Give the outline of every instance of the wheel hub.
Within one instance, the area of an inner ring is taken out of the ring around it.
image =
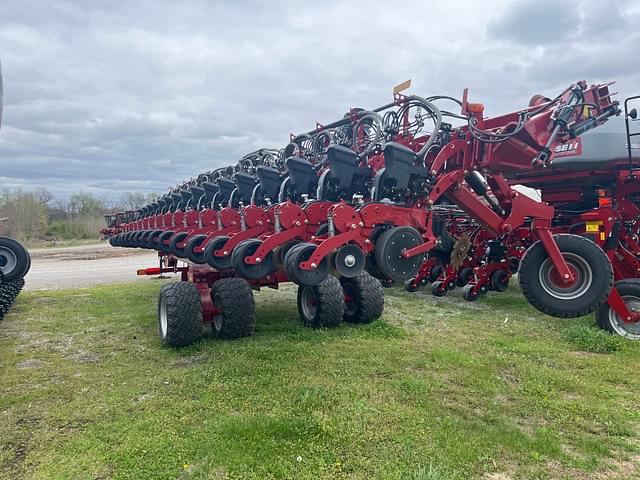
[[[4,247],[0,247],[0,267],[6,276],[16,268],[18,262],[16,254],[8,248]]]
[[[555,298],[563,300],[570,300],[578,298],[587,292],[593,283],[593,274],[590,266],[582,257],[572,253],[566,252],[563,256],[574,278],[572,282],[567,283],[560,275],[549,258],[545,259],[540,268],[539,275],[540,284],[546,293]]]
[[[347,267],[352,267],[355,265],[356,261],[356,257],[350,254],[345,257],[344,262]]]
[[[610,323],[618,333],[624,336],[630,335],[635,337],[640,336],[640,322],[635,321],[629,322],[623,321],[613,309],[609,308],[608,314]],[[640,312],[640,298],[633,295],[623,295],[622,297],[628,309],[634,314]]]

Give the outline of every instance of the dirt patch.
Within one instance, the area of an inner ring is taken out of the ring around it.
[[[44,367],[47,363],[43,361],[38,359],[27,359],[17,363],[16,366],[17,369],[38,369]]]

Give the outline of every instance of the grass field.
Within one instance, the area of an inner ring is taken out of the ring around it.
[[[473,304],[464,302],[457,291],[442,300],[425,293],[410,294],[395,288],[386,290],[385,316],[370,325],[313,331],[298,324],[294,288],[256,293],[258,325],[254,337],[225,342],[209,336],[194,346],[179,350],[161,347],[156,333],[156,303],[159,281],[78,290],[24,293],[11,314],[0,325],[0,479],[117,479],[332,478],[437,480],[474,478],[496,480],[545,478],[592,479],[632,479],[640,476],[640,346],[596,330],[592,316],[577,320],[558,320],[540,314],[528,305],[514,286],[504,294],[490,295]]]

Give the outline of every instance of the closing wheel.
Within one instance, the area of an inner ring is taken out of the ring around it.
[[[509,285],[510,278],[507,272],[503,270],[497,270],[491,273],[489,283],[490,281],[490,289],[500,292],[506,291]]]
[[[185,247],[179,247],[178,244],[183,242],[190,234],[187,232],[179,232],[171,238],[171,240],[169,244],[169,248],[170,252],[181,258],[187,258]]]
[[[284,259],[288,251],[293,247],[299,243],[299,241],[289,241],[278,247],[273,250],[274,263],[277,269],[284,269]]]
[[[176,233],[173,231],[165,231],[159,235],[156,239],[154,243],[154,247],[158,250],[169,254],[168,246],[164,244],[166,240],[167,241]]]
[[[605,302],[596,313],[596,318],[598,326],[603,329],[631,340],[640,340],[640,322],[626,323],[623,320],[614,310],[610,308],[609,304]],[[632,312],[636,312],[640,311],[640,280],[636,279],[628,279],[616,282],[615,287],[625,303],[628,309]]]
[[[417,282],[416,278],[415,277],[407,280],[403,283],[404,289],[408,292],[412,293],[417,292],[420,286],[420,282]]]
[[[276,268],[271,251],[259,263],[253,264],[248,264],[244,262],[245,257],[253,256],[258,249],[263,244],[262,240],[256,239],[248,239],[239,243],[234,249],[231,256],[233,268],[241,277],[254,280],[260,279],[275,272]]]
[[[337,326],[342,321],[345,311],[345,304],[343,290],[339,280],[330,276],[318,285],[302,285],[298,287],[297,301],[298,311],[304,325],[316,328]]]
[[[4,282],[11,282],[23,278],[29,270],[31,265],[31,258],[26,248],[20,243],[12,238],[4,237],[0,237],[0,270],[3,275],[2,277]]]
[[[255,306],[253,294],[250,286],[245,280],[238,278],[227,278],[216,281],[211,290],[212,299],[215,306],[222,312],[214,317],[213,328],[214,332],[222,338],[231,339],[243,337],[252,335],[255,329]]]
[[[473,268],[469,267],[464,267],[459,270],[457,278],[456,283],[458,287],[463,287],[474,277]]]
[[[145,247],[145,248],[152,249],[156,249],[157,247],[157,240],[159,236],[163,233],[163,230],[155,230],[150,233],[150,235],[146,238]]]
[[[351,278],[343,277],[340,280],[344,294],[345,305],[344,316],[345,321],[351,323],[371,323],[382,315],[384,307],[384,292],[381,283],[376,278],[365,272]]]
[[[611,264],[605,253],[594,243],[588,239],[577,235],[562,234],[553,236],[575,279],[571,284],[565,284],[552,263],[540,240],[531,245],[522,258],[519,269],[519,282],[524,295],[531,304],[541,311],[550,315],[562,318],[578,317],[593,312],[605,303],[613,284],[613,272]]]
[[[463,288],[463,298],[467,301],[473,301],[477,300],[479,296],[479,292],[474,292],[474,286],[472,285],[465,285]]]
[[[299,267],[300,263],[309,259],[317,247],[314,243],[301,243],[291,248],[285,257],[285,270],[289,279],[300,285],[317,286],[327,278],[329,269],[327,259],[323,258],[320,263],[316,268],[309,270],[304,270]]]
[[[202,311],[198,289],[194,284],[186,282],[177,282],[164,285],[160,291],[158,305],[158,315],[160,339],[163,344],[176,347],[185,346],[193,343],[202,337]]]
[[[437,297],[441,297],[446,296],[449,290],[449,289],[443,286],[443,282],[441,281],[436,281],[432,283],[431,287],[431,291],[433,295]]]
[[[222,249],[229,239],[229,236],[217,236],[207,243],[203,253],[206,263],[217,270],[227,270],[231,268],[231,255],[219,256],[214,255],[215,251]]]
[[[428,279],[430,282],[434,282],[444,273],[444,269],[442,265],[438,264],[437,264],[433,266],[432,267],[429,272]]]
[[[138,236],[137,241],[137,246],[140,248],[147,248],[147,240],[149,237],[153,232],[152,230],[145,230]]]
[[[207,238],[207,235],[199,234],[189,239],[185,247],[185,254],[188,259],[197,264],[207,264],[204,256],[204,252],[196,252],[194,248],[201,246],[202,242]]]
[[[338,249],[338,250],[333,257],[334,266],[339,275],[350,278],[355,277],[360,274],[363,270],[366,262],[365,255],[361,248],[354,244],[348,244]]]
[[[375,262],[378,269],[383,273],[385,277],[395,281],[402,282],[410,278],[415,277],[424,258],[424,254],[419,254],[409,258],[403,258],[402,253],[406,250],[415,247],[423,243],[422,237],[418,231],[411,227],[404,226],[392,228],[382,233],[377,240],[375,246]]]

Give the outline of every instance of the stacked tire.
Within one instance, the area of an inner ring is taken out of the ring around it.
[[[13,305],[15,300],[25,284],[24,278],[31,266],[31,258],[26,248],[16,240],[6,237],[0,237],[0,321]]]

